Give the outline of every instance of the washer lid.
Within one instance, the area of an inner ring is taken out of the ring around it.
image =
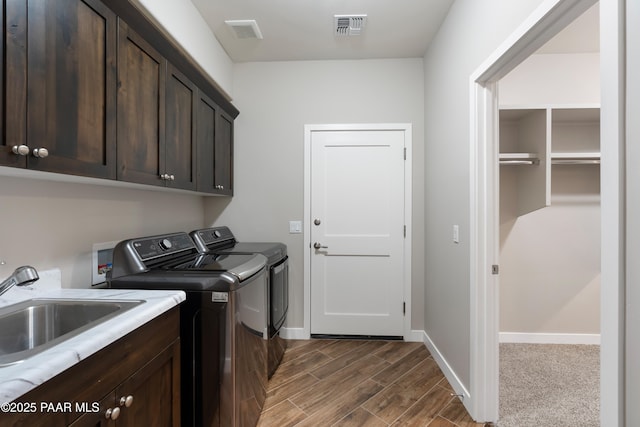
[[[257,253],[264,255],[268,260],[268,264],[271,265],[276,263],[283,259],[287,256],[287,247],[284,243],[274,242],[238,242],[233,247],[216,250],[211,251],[222,254]]]
[[[223,273],[232,270],[236,270],[241,266],[248,263],[253,263],[260,262],[255,260],[255,254],[199,254],[187,259],[182,258],[174,263],[168,263],[159,268],[166,270],[185,270],[192,271],[215,272]]]
[[[267,262],[267,258],[259,254],[251,255],[251,259],[240,265],[228,270],[228,273],[232,274],[238,278],[241,282],[254,275],[265,268]],[[236,257],[240,255],[222,255],[225,256]]]

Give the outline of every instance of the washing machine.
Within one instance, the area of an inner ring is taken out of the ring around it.
[[[259,254],[204,254],[199,251],[187,233],[168,234],[130,239],[118,243],[113,250],[113,267],[107,277],[108,287],[123,289],[168,289],[185,291],[187,297],[181,308],[181,426],[254,427],[257,423],[266,397],[267,379],[267,281],[266,258]]]
[[[286,348],[286,341],[280,337],[280,331],[286,319],[288,308],[289,279],[287,245],[277,242],[237,242],[229,227],[223,226],[191,231],[190,235],[200,252],[214,254],[261,254],[267,258],[268,281],[267,307],[268,317],[268,378],[272,376],[279,364]]]

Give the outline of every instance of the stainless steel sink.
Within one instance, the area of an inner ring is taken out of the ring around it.
[[[0,366],[4,366],[19,362],[54,346],[130,309],[145,301],[101,300],[31,299],[0,309]]]

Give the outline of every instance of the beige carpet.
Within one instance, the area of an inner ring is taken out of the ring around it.
[[[599,375],[600,369],[599,356],[600,346],[589,345],[500,344],[500,414],[499,427],[527,427],[532,426],[579,427],[599,426]]]

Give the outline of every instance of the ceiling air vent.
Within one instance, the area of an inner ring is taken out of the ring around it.
[[[254,20],[226,20],[225,23],[233,30],[234,34],[237,39],[264,39],[261,32],[256,21]]]
[[[335,34],[339,36],[353,36],[360,35],[364,28],[367,19],[367,15],[365,14],[363,15],[334,15]]]

